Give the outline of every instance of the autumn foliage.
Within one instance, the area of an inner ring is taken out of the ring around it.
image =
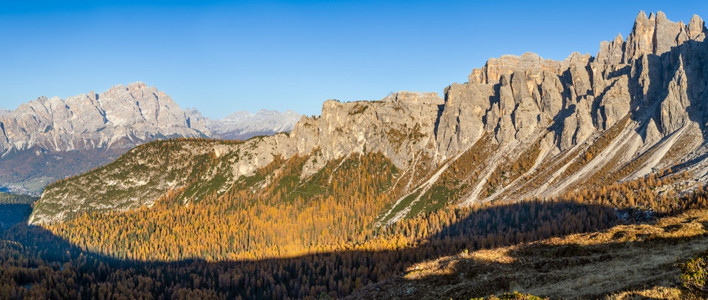
[[[580,232],[596,231],[624,222],[645,221],[648,216],[677,213],[688,209],[708,207],[708,190],[701,187],[691,194],[682,196],[665,187],[682,183],[683,175],[666,172],[631,181],[576,190],[554,198],[517,201],[500,201],[465,207],[448,204],[439,209],[427,210],[389,226],[377,226],[379,219],[402,194],[398,170],[380,153],[367,153],[329,162],[322,170],[306,178],[300,178],[301,170],[310,157],[296,157],[286,160],[278,159],[252,176],[241,178],[224,193],[214,192],[196,201],[186,196],[188,188],[177,189],[163,195],[153,206],[131,211],[106,213],[90,212],[78,215],[69,221],[48,226],[43,233],[40,228],[14,228],[6,233],[0,252],[3,267],[0,271],[0,298],[53,297],[57,291],[72,298],[109,298],[120,295],[132,298],[150,297],[191,298],[264,298],[268,299],[342,297],[362,287],[400,274],[414,263],[467,250],[498,247]],[[35,244],[37,234],[48,240],[57,235],[56,245]],[[444,177],[445,182],[457,184],[454,177]],[[475,176],[462,171],[463,176]]]

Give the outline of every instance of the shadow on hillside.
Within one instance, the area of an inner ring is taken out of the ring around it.
[[[594,244],[572,243],[536,243],[505,251],[501,249],[487,253],[461,254],[428,263],[424,269],[409,269],[407,278],[396,277],[376,285],[372,285],[356,292],[355,297],[363,297],[381,299],[468,299],[472,296],[483,296],[517,291],[523,294],[538,295],[555,299],[599,299],[611,294],[626,293],[627,299],[665,299],[668,295],[656,290],[641,294],[635,292],[655,288],[680,288],[679,276],[680,270],[678,263],[688,261],[708,249],[708,237],[705,233],[688,237],[652,237],[646,233],[628,236],[619,231],[607,242]],[[699,299],[708,296],[700,291],[689,291],[681,288],[679,298]]]
[[[67,290],[77,292],[65,296],[98,297],[97,290],[101,287],[109,289],[113,294],[134,297],[157,296],[178,297],[265,298],[270,299],[320,297],[343,297],[364,286],[400,275],[413,264],[440,257],[458,254],[463,251],[497,247],[575,233],[601,230],[615,225],[619,222],[613,207],[565,202],[532,202],[512,204],[476,210],[467,216],[447,225],[415,246],[397,250],[375,251],[349,251],[321,253],[291,258],[277,258],[252,261],[230,261],[208,262],[197,258],[173,262],[149,262],[117,259],[100,254],[87,252],[39,227],[19,224],[4,233],[4,239],[22,243],[21,255],[31,258],[19,267],[29,268],[28,274],[14,276],[14,284],[25,289],[40,288],[47,284],[46,276],[51,276],[53,284],[65,284]],[[42,265],[51,266],[43,269]]]
[[[22,222],[26,222],[30,214],[32,209],[31,204],[0,204],[0,233],[9,228],[17,224]]]
[[[708,42],[702,41],[688,40],[660,55],[646,54],[646,62],[639,59],[633,64],[637,70],[629,73],[630,77],[630,93],[632,101],[630,103],[630,111],[636,111],[634,119],[642,124],[635,130],[646,139],[647,134],[646,129],[649,121],[653,120],[660,131],[671,130],[663,133],[667,135],[680,128],[672,128],[681,124],[686,125],[689,121],[697,124],[702,132],[706,135],[705,111],[706,105],[703,95],[704,90],[708,85],[708,78],[705,71],[708,66],[708,62],[703,59],[697,59],[708,55]],[[687,120],[681,120],[682,116],[675,113],[672,109],[683,109],[683,107],[671,107],[671,105],[686,105],[681,103],[673,103],[664,108],[668,111],[662,116],[662,103],[672,92],[677,101],[681,101],[680,93],[677,88],[672,88],[673,84],[679,83],[684,79],[687,99]],[[677,75],[681,64],[685,71],[681,76]],[[648,83],[644,83],[643,74],[648,76]],[[662,128],[662,124],[666,124],[667,128]],[[704,33],[708,33],[704,27]]]

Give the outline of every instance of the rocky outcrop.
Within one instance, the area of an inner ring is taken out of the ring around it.
[[[668,84],[667,94],[665,98],[661,103],[660,115],[661,125],[661,131],[665,133],[671,133],[683,127],[690,121],[687,109],[691,104],[687,93],[688,91],[688,86],[686,72],[681,58],[678,59],[680,63],[673,77]]]
[[[360,153],[366,151],[383,153],[387,157],[399,168],[406,168],[413,161],[412,156],[421,155],[431,158],[435,155],[436,148],[435,137],[435,126],[437,117],[445,101],[434,93],[422,93],[400,92],[388,96],[379,101],[360,101],[343,103],[335,100],[329,100],[324,103],[321,117],[303,117],[290,134],[298,153],[304,155],[311,153],[314,149],[318,149],[321,158],[328,160],[339,158],[352,153]]]
[[[551,60],[547,60],[542,58],[536,54],[528,52],[520,56],[506,55],[488,60],[483,68],[473,70],[468,79],[469,83],[488,84],[494,84],[499,82],[504,75],[510,75],[515,72],[522,72],[526,73],[537,74],[544,70],[552,73],[559,74],[567,67],[567,61],[560,62]]]
[[[439,118],[436,131],[437,135],[438,154],[439,158],[443,160],[450,154],[458,153],[470,147],[478,140],[485,130],[489,130],[492,125],[484,122],[483,118],[487,112],[491,107],[489,100],[494,94],[493,87],[486,85],[454,84],[445,89],[446,100],[445,101],[445,108]],[[495,105],[496,110],[490,113],[495,114],[495,121],[500,116],[499,105]]]

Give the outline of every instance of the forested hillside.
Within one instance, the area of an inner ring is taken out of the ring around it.
[[[0,192],[0,204],[31,204],[38,200],[40,198],[27,195],[7,193],[3,192]]]
[[[365,243],[357,245],[356,240],[322,246],[297,248],[311,240],[306,227],[293,227],[288,237],[296,236],[290,249],[280,248],[255,234],[250,244],[212,244],[232,247],[231,251],[240,250],[244,257],[251,254],[249,246],[264,251],[251,257],[263,257],[277,249],[282,251],[297,250],[298,256],[287,258],[287,253],[281,252],[282,258],[232,260],[219,256],[222,252],[217,245],[208,249],[195,244],[220,236],[224,231],[205,224],[219,224],[221,215],[212,215],[211,222],[204,222],[205,226],[196,226],[178,214],[148,214],[148,210],[126,214],[104,215],[97,224],[68,223],[50,228],[71,237],[68,241],[38,227],[21,224],[5,232],[0,250],[2,264],[0,293],[11,298],[31,297],[92,298],[115,296],[140,297],[154,296],[214,298],[307,298],[342,297],[358,291],[367,298],[389,298],[372,292],[376,286],[362,290],[366,285],[388,282],[411,270],[416,264],[442,257],[530,242],[582,232],[606,235],[605,230],[619,224],[653,223],[664,215],[678,215],[688,210],[687,223],[701,224],[701,219],[690,216],[704,215],[708,204],[708,190],[702,189],[685,196],[661,192],[662,185],[678,180],[681,176],[667,174],[660,178],[650,177],[636,181],[568,194],[556,199],[525,201],[514,204],[487,204],[464,208],[451,207],[403,221],[393,226],[361,232],[370,235]],[[692,244],[705,236],[705,230],[696,232],[693,225],[675,226],[664,226],[671,234],[685,236],[672,242],[675,247]],[[512,291],[518,287],[505,279],[479,290],[468,290],[463,294],[482,296]],[[605,295],[636,289],[634,284],[620,284],[592,295]],[[693,295],[695,283],[687,278],[687,288],[679,287],[679,295]],[[560,247],[552,251],[561,257],[573,254],[576,248]],[[171,227],[171,233],[185,240],[167,240],[159,231]],[[645,236],[643,240],[648,249],[665,242]],[[619,247],[630,247],[634,240],[616,235]],[[683,258],[700,254],[700,248],[681,253]],[[678,266],[666,275],[678,282]],[[542,251],[524,254],[528,257],[545,257]],[[352,224],[343,224],[328,230],[335,231],[345,229]],[[453,282],[443,275],[435,285]],[[481,264],[475,272],[494,271]],[[164,222],[165,227],[151,227],[144,224]],[[166,252],[159,256],[143,249],[149,249]],[[622,253],[613,251],[607,250],[608,258]],[[154,245],[168,241],[167,246],[157,249]],[[650,286],[656,282],[646,278],[643,284]],[[174,208],[165,207],[166,212],[180,212]],[[108,223],[120,219],[137,223],[120,222]],[[80,236],[87,242],[75,244]],[[147,217],[147,221],[138,222],[138,217]],[[208,230],[217,230],[221,234],[211,234]],[[213,205],[203,202],[203,209]],[[416,296],[400,294],[404,298]],[[105,225],[118,225],[115,229]],[[287,215],[273,214],[283,218]]]

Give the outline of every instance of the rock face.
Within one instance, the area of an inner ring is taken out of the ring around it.
[[[100,95],[92,92],[63,100],[57,97],[48,98],[43,97],[22,105],[16,110],[0,117],[3,130],[0,134],[0,151],[4,153],[14,150],[24,150],[35,147],[57,152],[83,149],[102,148],[127,148],[158,137],[177,136],[191,137],[206,136],[210,133],[203,120],[193,120],[167,95],[153,87],[149,87],[142,83],[134,83],[127,86],[116,86]]]
[[[243,114],[216,121],[209,120],[195,110],[183,110],[165,93],[140,82],[125,86],[119,85],[99,94],[91,92],[65,99],[41,97],[22,105],[14,111],[0,110],[0,187],[6,187],[16,192],[36,193],[50,182],[67,176],[81,173],[109,162],[136,146],[156,139],[176,137],[212,137],[230,139],[247,138],[256,135],[287,131],[291,129],[299,115],[291,111],[282,115],[277,112],[265,111],[238,121]]]
[[[413,203],[443,189],[430,189],[453,163],[456,177],[444,190],[454,190],[461,205],[484,201],[553,196],[561,192],[587,184],[636,178],[664,168],[690,172],[702,182],[708,181],[708,163],[702,163],[707,147],[703,147],[706,122],[705,108],[708,92],[708,47],[705,41],[706,29],[703,20],[695,15],[688,24],[670,22],[662,12],[648,16],[641,11],[625,41],[619,34],[611,42],[602,42],[597,56],[574,53],[562,61],[546,60],[532,53],[489,60],[482,68],[473,70],[465,84],[453,84],[445,89],[444,98],[428,93],[398,92],[378,101],[362,101],[343,103],[332,100],[324,102],[321,117],[302,117],[290,134],[254,139],[238,145],[223,145],[197,151],[216,151],[221,155],[249,153],[229,164],[231,177],[247,176],[279,157],[288,158],[297,155],[309,157],[302,170],[301,180],[317,172],[328,161],[362,152],[381,152],[401,170],[401,199],[421,193]],[[54,189],[45,194],[39,203],[80,202],[68,191]],[[57,212],[33,213],[33,222],[55,221]],[[148,197],[137,195],[131,207],[149,204],[166,189]],[[465,167],[471,170],[468,175],[459,175]],[[82,206],[73,206],[72,211],[83,210]],[[523,167],[512,168],[515,163]]]

